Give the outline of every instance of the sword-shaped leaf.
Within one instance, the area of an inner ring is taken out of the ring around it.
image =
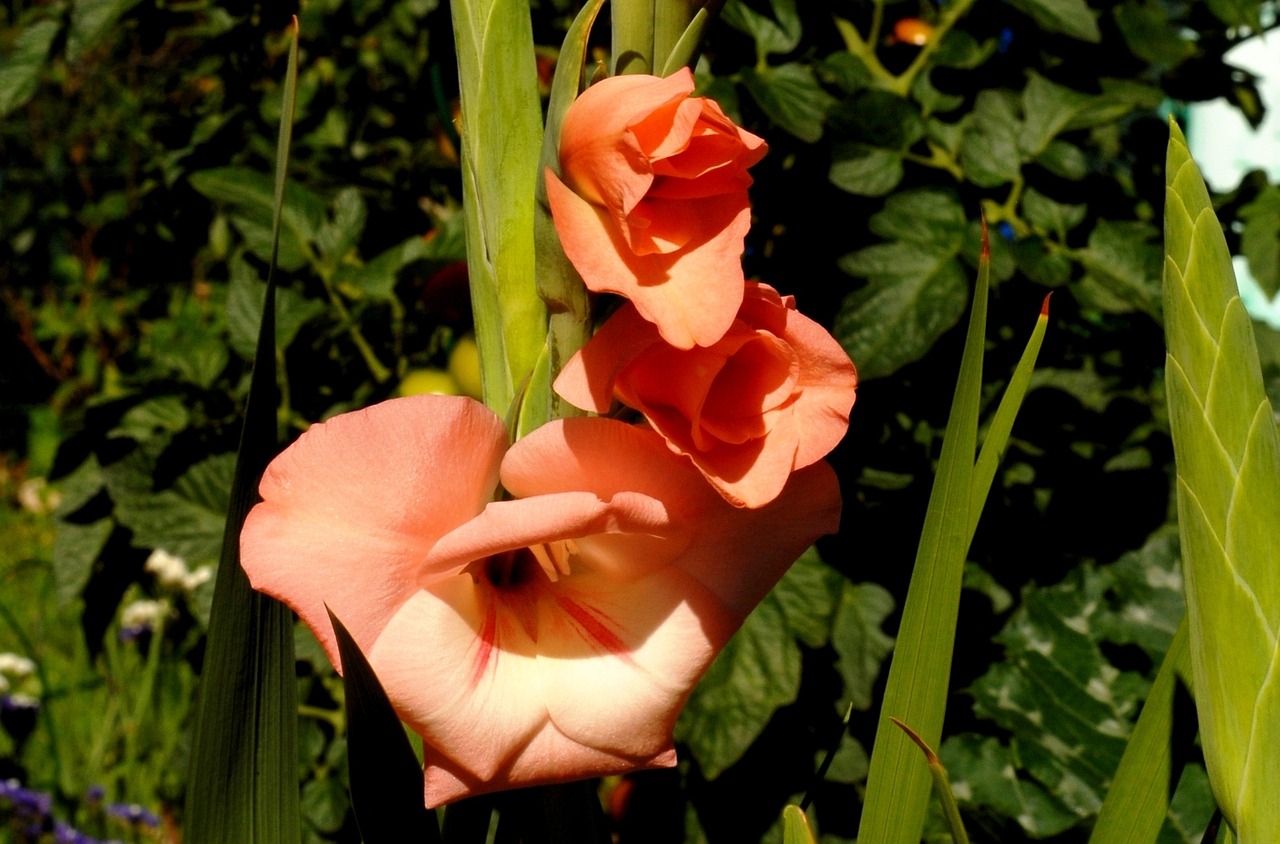
[[[301,834],[297,760],[297,697],[292,612],[276,600],[252,590],[240,565],[239,534],[247,513],[258,500],[257,485],[263,471],[277,450],[276,413],[275,269],[297,84],[298,32],[294,18],[277,149],[271,259],[244,424],[234,475],[220,563],[216,580],[195,723],[185,808],[185,840],[191,844],[271,844],[298,840]]]
[[[1173,698],[1178,675],[1187,676],[1190,671],[1187,626],[1184,618],[1177,631],[1144,703],[1137,723],[1130,736],[1090,837],[1091,844],[1148,844],[1156,839],[1168,812],[1171,792],[1172,762]]]
[[[422,844],[440,841],[439,828],[434,814],[425,808],[422,771],[407,735],[375,673],[357,644],[343,624],[330,610],[329,615],[341,656],[347,725],[348,761],[351,801],[364,844],[389,844],[406,841]]]
[[[1280,791],[1280,662],[1276,631],[1280,626],[1280,446],[1274,414],[1265,394],[1250,319],[1238,295],[1230,255],[1201,177],[1179,129],[1172,123],[1166,168],[1164,308],[1168,348],[1166,381],[1177,468],[1177,496],[1195,697],[1210,782],[1223,813],[1243,843],[1280,841],[1280,812],[1275,812],[1275,797]]]
[[[921,838],[930,791],[930,773],[910,739],[890,722],[890,717],[912,724],[926,743],[936,747],[940,742],[948,688],[964,562],[1001,453],[1027,386],[1047,323],[1047,306],[1042,312],[975,463],[990,257],[984,226],[984,242],[960,372],[898,636],[872,754],[867,793],[859,830],[859,840],[913,844]]]

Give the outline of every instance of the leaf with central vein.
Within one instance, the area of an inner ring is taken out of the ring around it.
[[[1280,792],[1280,755],[1275,752],[1280,716],[1280,657],[1276,637],[1280,619],[1280,439],[1264,389],[1251,322],[1237,293],[1229,252],[1202,180],[1177,127],[1172,127],[1166,167],[1164,310],[1168,352],[1166,378],[1178,479],[1178,506],[1187,597],[1192,671],[1207,768],[1214,792],[1226,818],[1242,842],[1280,840],[1280,815],[1274,811],[1274,795]]]

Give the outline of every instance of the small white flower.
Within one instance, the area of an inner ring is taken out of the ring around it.
[[[148,627],[154,629],[158,627],[169,614],[170,608],[167,602],[155,600],[137,600],[124,607],[121,613],[121,626],[125,628]]]
[[[21,679],[31,675],[35,669],[35,663],[28,658],[17,654],[7,652],[0,654],[0,674],[5,674],[14,679]]]
[[[2,675],[0,675],[0,694],[4,694],[10,688],[10,684],[8,680]]]
[[[145,570],[154,574],[161,585],[167,587],[179,585],[188,572],[185,559],[171,554],[163,549],[155,549],[148,558],[145,564]]]
[[[190,593],[211,579],[213,574],[213,568],[209,565],[204,565],[199,567],[184,578],[182,585],[184,591]]]
[[[60,492],[48,486],[46,479],[37,477],[24,481],[19,487],[16,496],[21,507],[29,512],[39,515],[43,515],[53,512],[61,504],[62,497]]]

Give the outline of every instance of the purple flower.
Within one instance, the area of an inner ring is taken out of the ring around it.
[[[106,810],[108,814],[132,824],[150,827],[159,827],[159,818],[144,807],[138,804],[115,803],[107,806]]]

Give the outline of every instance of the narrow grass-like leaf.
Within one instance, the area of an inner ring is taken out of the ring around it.
[[[969,542],[971,543],[984,505],[999,464],[1006,448],[1013,424],[1030,384],[1036,360],[1047,329],[1050,296],[1046,296],[1031,336],[1017,365],[989,426],[974,468],[970,506]]]
[[[1173,697],[1178,675],[1189,677],[1191,672],[1186,619],[1180,624],[1144,704],[1137,723],[1130,737],[1090,836],[1090,844],[1148,844],[1156,839],[1167,814],[1171,792],[1172,762]]]
[[[505,417],[520,384],[533,370],[544,347],[548,313],[535,285],[534,204],[530,200],[536,188],[542,124],[529,5],[515,0],[455,0],[450,4],[457,52],[461,103],[462,176],[469,277],[486,405]]]
[[[934,785],[934,791],[938,798],[954,844],[969,844],[969,839],[961,818],[946,770],[934,750],[927,744],[906,724],[891,717],[892,722],[908,736],[921,750],[925,757]]]
[[[969,543],[971,518],[970,514],[978,422],[989,273],[989,252],[984,243],[965,346],[937,472],[926,515],[875,739],[858,839],[879,844],[918,844],[923,829],[930,788],[930,777],[910,739],[888,721],[891,716],[914,725],[924,740],[933,747],[940,743],[954,642],[963,569]]]
[[[1167,349],[1166,382],[1177,471],[1177,494],[1194,690],[1207,769],[1214,794],[1227,821],[1244,844],[1280,841],[1280,812],[1275,811],[1275,795],[1280,794],[1280,533],[1280,438],[1264,388],[1250,319],[1239,298],[1225,238],[1180,130],[1172,122],[1166,169],[1164,308]]]
[[[352,806],[364,844],[396,844],[407,841],[429,844],[441,840],[435,814],[425,809],[422,770],[402,725],[373,669],[341,621],[330,610],[329,615],[341,656],[347,727],[347,753]]]
[[[193,738],[185,810],[184,838],[190,844],[274,844],[299,840],[301,832],[297,764],[297,701],[292,612],[280,602],[252,590],[239,562],[239,533],[249,509],[256,503],[258,479],[277,450],[276,427],[275,257],[269,265],[264,307],[215,588]],[[277,249],[297,84],[298,41],[294,20],[277,152],[272,256]]]
[[[673,74],[682,67],[692,65],[697,55],[702,38],[711,22],[715,20],[726,0],[708,0],[698,10],[664,59],[660,59],[664,50],[662,45],[655,40],[655,59],[663,62],[659,75],[664,77]]]

